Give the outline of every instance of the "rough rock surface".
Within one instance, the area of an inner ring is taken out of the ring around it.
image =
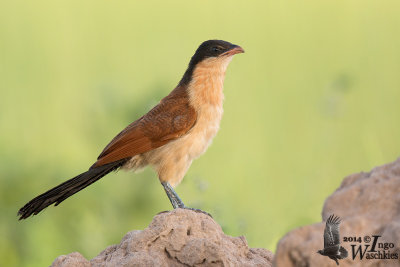
[[[380,235],[378,242],[394,243],[394,247],[386,250],[379,248],[375,250],[392,254],[396,253],[400,259],[400,159],[394,162],[386,165],[374,168],[371,172],[354,174],[345,178],[340,186],[326,201],[322,213],[322,217],[324,221],[332,214],[340,216],[342,220],[340,226],[341,244],[350,253],[347,259],[339,260],[340,266],[400,266],[399,259],[384,260],[380,259],[360,259],[358,254],[354,261],[352,258],[352,244],[357,249],[361,244],[364,251],[366,244],[372,245],[373,241],[360,243],[354,242],[343,242],[343,237],[360,237],[376,235]],[[325,222],[304,226],[290,232],[279,241],[273,265],[279,267],[302,266],[336,266],[335,262],[329,258],[316,253],[316,251],[323,248],[323,233],[325,226]]]
[[[67,267],[71,266],[78,267],[90,267],[90,264],[80,253],[76,252],[75,252],[68,255],[64,255],[57,257],[57,259],[53,262],[52,266]]]
[[[60,256],[53,262],[52,267],[58,267],[77,266],[81,267],[108,266],[271,266],[273,254],[265,249],[257,248],[249,248],[245,237],[231,237],[224,234],[220,226],[211,218],[205,214],[183,209],[177,209],[172,211],[159,214],[155,216],[149,227],[143,230],[132,231],[125,235],[119,244],[108,247],[96,257],[89,261],[77,252],[66,255]]]

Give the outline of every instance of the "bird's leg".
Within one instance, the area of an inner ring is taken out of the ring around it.
[[[192,210],[192,211],[204,213],[212,218],[212,216],[208,213],[199,209],[190,208],[184,205],[184,204],[178,195],[172,187],[168,182],[161,182],[168,197],[174,209],[179,208]]]
[[[185,206],[184,204],[178,195],[174,190],[171,185],[167,182],[163,182],[160,184],[162,184],[167,195],[174,209],[179,208],[185,208]]]

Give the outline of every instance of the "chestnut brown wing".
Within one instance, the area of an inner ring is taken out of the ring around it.
[[[108,163],[117,161],[121,159],[132,157],[139,154],[144,153],[164,145],[169,142],[187,133],[195,124],[197,116],[196,111],[190,106],[188,98],[178,95],[175,97],[166,97],[156,106],[145,115],[136,121],[132,123],[114,138],[105,148],[99,156],[97,162],[92,166],[101,166]]]

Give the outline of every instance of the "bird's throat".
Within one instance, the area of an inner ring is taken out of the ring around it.
[[[210,58],[203,61],[197,64],[192,74],[191,80],[188,86],[188,91],[190,102],[195,109],[199,111],[205,106],[210,105],[222,108],[223,98],[224,100],[223,90],[223,86],[225,75],[226,69],[230,62],[233,57],[225,57],[221,58]]]

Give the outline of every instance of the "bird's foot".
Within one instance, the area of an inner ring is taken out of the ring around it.
[[[206,212],[199,209],[190,208],[184,205],[184,204],[172,187],[168,182],[164,182],[160,183],[162,184],[169,199],[174,209],[180,208],[194,211],[198,213],[202,213],[207,215],[213,218],[210,214]]]
[[[177,207],[183,209],[191,210],[197,213],[202,213],[209,216],[209,217],[213,218],[212,215],[207,212],[206,212],[202,210],[188,207],[184,206],[185,207]],[[156,214],[158,215],[170,212],[172,212],[168,210],[166,211],[162,211]]]
[[[166,211],[162,211],[156,214],[156,215],[160,215],[161,214],[171,212],[167,210]]]
[[[205,211],[198,209],[192,208],[185,206],[182,208],[185,209],[191,210],[197,213],[202,213],[209,216],[209,217],[213,218],[212,215]]]
[[[339,264],[338,259],[334,258],[335,261],[338,266]]]

